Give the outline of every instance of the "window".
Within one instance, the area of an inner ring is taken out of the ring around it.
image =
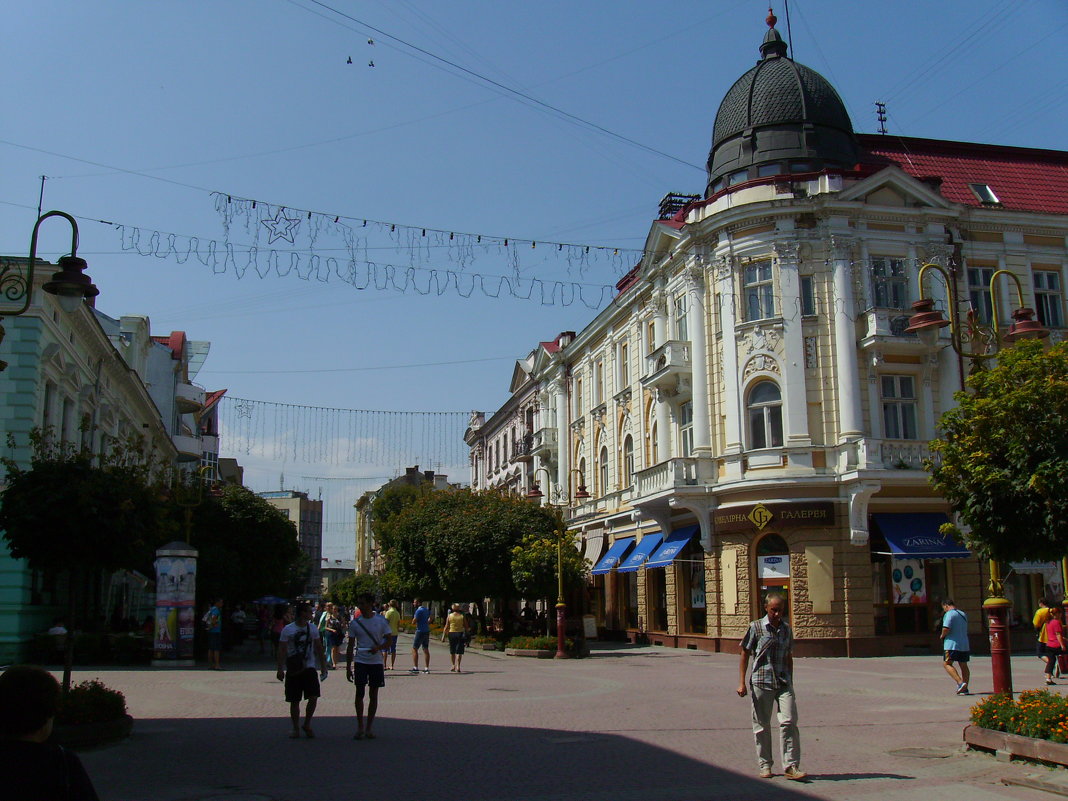
[[[618,381],[618,389],[621,391],[630,385],[629,366],[629,348],[626,340],[619,343],[617,355],[618,365],[617,375]]]
[[[622,486],[626,487],[631,485],[633,480],[634,465],[633,441],[631,436],[627,435],[624,441],[623,449],[622,470],[621,482]]]
[[[989,185],[973,183],[968,185],[982,204],[998,204],[1001,202]]]
[[[802,275],[800,278],[800,292],[801,312],[803,316],[811,316],[816,314],[814,279],[812,275]]]
[[[681,405],[679,409],[679,455],[684,457],[690,456],[693,450],[693,406],[692,402],[686,402]]]
[[[600,453],[598,471],[600,495],[604,495],[608,493],[608,451],[607,447],[602,447]]]
[[[54,400],[56,389],[55,385],[50,382],[46,382],[44,390],[44,394],[42,418],[42,427],[44,436],[50,438],[52,434],[48,429],[53,423],[52,417]]]
[[[914,380],[913,376],[897,375],[886,375],[881,377],[881,383],[883,403],[884,432],[885,438],[917,440],[916,407]]]
[[[750,441],[750,449],[759,449],[783,446],[783,436],[781,406],[781,393],[779,387],[771,381],[762,381],[753,386],[749,394],[748,413]]]
[[[60,442],[65,443],[70,442],[73,435],[74,425],[74,406],[72,401],[68,398],[63,398],[61,406],[61,416],[60,423],[61,427],[60,436]]]
[[[774,316],[774,304],[772,280],[772,267],[770,261],[763,261],[746,266],[744,273],[743,295],[746,307],[746,320],[751,321],[769,318]]]
[[[731,187],[746,181],[748,179],[748,175],[747,171],[743,170],[734,173],[729,176],[728,181]]]
[[[968,290],[971,306],[981,324],[988,325],[992,322],[992,306],[990,290],[990,284],[995,268],[991,267],[971,267],[967,269],[968,283]]]
[[[583,487],[587,487],[586,476],[586,462],[585,458],[580,458],[578,465],[579,474],[578,477],[578,486]]]
[[[687,300],[685,295],[679,295],[674,300],[675,324],[675,339],[685,341],[689,339],[688,335],[687,314]]]
[[[1036,270],[1033,275],[1036,310],[1040,322],[1047,328],[1059,328],[1063,326],[1063,317],[1062,313],[1063,303],[1061,292],[1060,274],[1052,271],[1040,271]]]
[[[594,405],[598,405],[604,401],[604,364],[603,360],[599,360],[595,363],[594,372]]]
[[[583,401],[582,397],[583,393],[583,381],[580,375],[576,375],[574,382],[574,394],[573,398],[574,410],[574,416],[577,418],[583,414]]]
[[[875,258],[871,263],[872,303],[874,307],[903,310],[908,308],[908,287],[904,259]]]
[[[646,355],[651,354],[655,349],[655,324],[653,321],[649,321],[646,326]]]
[[[802,173],[811,171],[813,166],[808,162],[802,162],[792,162],[790,165],[790,171],[793,173]]]
[[[774,164],[769,164],[758,166],[758,177],[768,177],[776,175],[782,172],[780,164],[776,163]]]

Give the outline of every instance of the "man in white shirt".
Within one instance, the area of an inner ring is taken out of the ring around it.
[[[328,676],[323,645],[318,629],[311,621],[312,607],[306,602],[298,606],[296,620],[281,629],[277,654],[277,679],[285,682],[285,697],[290,706],[292,727],[291,738],[298,739],[301,727],[309,739],[315,737],[311,724],[320,694],[320,679],[325,680]],[[300,728],[300,702],[302,698],[307,701],[304,723]]]
[[[348,629],[349,637],[346,655],[346,676],[348,681],[356,684],[355,706],[357,718],[357,731],[352,739],[374,739],[372,728],[377,709],[378,691],[385,684],[382,652],[390,642],[391,629],[385,618],[372,610],[373,595],[366,593],[359,596],[357,605],[360,614],[350,621]],[[370,690],[365,728],[364,717],[364,699],[365,689],[369,684]],[[354,668],[353,662],[354,650],[356,659]]]

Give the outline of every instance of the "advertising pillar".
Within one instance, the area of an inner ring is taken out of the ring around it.
[[[195,665],[194,658],[196,568],[198,552],[187,543],[176,541],[163,546],[156,551],[156,598],[155,631],[153,649],[153,667],[191,667]]]

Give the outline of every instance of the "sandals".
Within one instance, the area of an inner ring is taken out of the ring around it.
[[[360,740],[364,739],[364,732],[360,731],[357,731],[353,736],[352,740]]]
[[[314,739],[315,737],[314,731],[308,726],[306,725],[302,727],[305,734],[306,738],[310,739]]]
[[[300,733],[298,730],[294,730],[290,732],[289,737],[291,739],[299,739],[300,735]]]

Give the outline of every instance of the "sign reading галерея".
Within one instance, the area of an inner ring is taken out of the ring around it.
[[[719,510],[714,513],[714,531],[725,532],[757,529],[761,531],[769,527],[810,527],[831,526],[835,524],[834,503],[829,501],[786,503],[765,504],[759,503],[749,506],[740,506]]]

